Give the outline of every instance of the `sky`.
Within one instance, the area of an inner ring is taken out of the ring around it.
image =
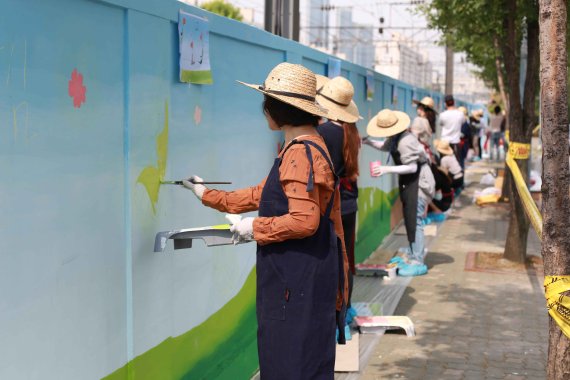
[[[440,33],[436,31],[427,29],[427,23],[424,16],[415,11],[415,6],[410,4],[411,0],[329,0],[329,4],[339,7],[351,7],[353,11],[353,22],[363,25],[371,25],[374,30],[374,41],[391,39],[392,33],[396,32],[416,42],[419,49],[425,51],[442,81],[445,77],[445,51],[443,47],[437,45]],[[254,10],[254,24],[263,25],[264,19],[264,8],[265,0],[225,0],[236,6],[243,8],[249,8]],[[460,77],[473,76],[469,74],[477,68],[466,62],[464,54],[455,54],[454,69],[456,80]],[[379,18],[384,17],[384,32],[381,36],[377,31],[380,25]],[[307,0],[300,0],[300,7],[302,11]],[[185,0],[191,3],[195,1],[201,3],[207,0]],[[301,14],[301,30],[305,18]],[[335,15],[333,10],[331,16],[332,21]],[[482,83],[479,87],[485,87]]]

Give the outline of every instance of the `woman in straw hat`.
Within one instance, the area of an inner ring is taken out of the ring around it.
[[[414,119],[410,128],[411,132],[425,145],[429,145],[431,142],[431,137],[435,132],[436,124],[436,120],[435,101],[430,97],[424,97],[421,101],[413,100],[413,103],[417,105],[417,117]]]
[[[355,272],[355,259],[354,255],[357,203],[358,194],[357,179],[359,175],[358,156],[361,146],[359,133],[355,123],[360,119],[358,108],[352,99],[354,94],[354,88],[350,81],[340,76],[331,79],[317,74],[317,101],[327,109],[329,114],[328,120],[317,127],[318,132],[323,138],[330,154],[336,173],[340,179],[341,211],[345,242],[349,266],[349,291],[347,315],[347,324],[345,328],[345,334],[348,340],[351,336],[349,325],[356,314],[356,310],[351,307],[351,297],[353,285],[353,276]]]
[[[438,165],[442,168],[447,171],[452,180],[452,187],[456,195],[460,193],[464,183],[463,176],[463,171],[461,167],[454,154],[454,152],[450,145],[448,141],[442,140],[435,140],[434,144],[438,153],[440,154],[440,158],[438,160]]]
[[[368,135],[374,137],[389,137],[384,141],[375,141],[367,138],[363,142],[378,149],[389,152],[396,166],[378,166],[373,169],[373,174],[377,176],[388,173],[399,174],[399,189],[404,211],[404,222],[410,247],[405,249],[406,258],[395,257],[392,262],[398,262],[399,274],[405,276],[413,276],[427,274],[427,267],[424,263],[425,249],[423,227],[423,219],[428,205],[433,197],[435,190],[435,182],[423,148],[417,139],[408,129],[410,122],[409,116],[403,112],[384,109],[371,119],[367,128]]]
[[[192,190],[205,205],[223,212],[240,213],[258,210],[260,215],[255,218],[247,217],[233,224],[231,228],[237,241],[257,240],[257,292],[256,303],[258,326],[258,349],[261,379],[334,379],[335,329],[342,327],[338,336],[339,343],[344,343],[344,324],[348,283],[346,276],[348,267],[344,248],[338,182],[324,142],[316,130],[319,118],[328,116],[327,111],[316,102],[316,79],[314,73],[300,65],[281,63],[270,72],[263,85],[243,84],[264,94],[263,110],[270,130],[284,132],[286,143],[276,159],[270,173],[259,185],[231,192],[207,189],[186,180],[183,185]]]

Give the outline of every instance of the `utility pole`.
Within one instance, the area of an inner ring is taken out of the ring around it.
[[[276,35],[297,41],[299,41],[299,26],[300,22],[299,3],[300,0],[265,0],[265,30]]]
[[[446,61],[445,84],[445,94],[453,94],[453,86],[454,58],[454,54],[453,50],[450,46],[446,46]]]

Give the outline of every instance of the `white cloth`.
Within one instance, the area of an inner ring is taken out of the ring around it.
[[[441,162],[441,167],[448,170],[449,174],[454,178],[452,179],[458,179],[462,177],[463,177],[463,172],[460,165],[455,156],[456,155],[450,154],[452,155],[442,155]]]
[[[441,140],[447,141],[451,144],[457,144],[460,142],[461,134],[461,127],[466,121],[465,114],[464,116],[463,112],[457,109],[450,109],[441,113],[439,117],[439,124],[441,127]]]
[[[432,131],[429,122],[426,118],[417,116],[413,121],[410,127],[411,132],[417,137],[419,141],[425,144],[429,145],[431,141]]]

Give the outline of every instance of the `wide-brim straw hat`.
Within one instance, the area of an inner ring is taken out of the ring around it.
[[[318,104],[316,100],[316,78],[313,72],[301,65],[284,62],[279,64],[273,68],[262,85],[250,84],[239,81],[237,82],[271,97],[314,115],[322,117],[328,117],[327,109]]]
[[[321,75],[316,74],[317,84],[317,102],[323,106],[328,110],[330,120],[335,120],[350,123],[354,123],[363,118],[359,114],[358,107],[352,99],[354,95],[354,88],[350,81],[343,77],[339,76],[331,79]]]
[[[419,104],[432,110],[437,113],[437,111],[435,108],[435,104],[434,100],[430,97],[426,96],[419,101],[417,100],[413,100],[412,102],[417,105]]]
[[[448,141],[444,140],[434,140],[434,145],[439,153],[446,155],[453,155],[454,153]]]
[[[472,110],[471,116],[477,121],[479,121],[484,114],[484,111],[482,110],[474,110],[473,112]]]
[[[406,113],[399,111],[395,111],[388,109],[383,109],[369,121],[367,128],[367,134],[373,137],[390,137],[406,130],[410,124],[410,118]]]

